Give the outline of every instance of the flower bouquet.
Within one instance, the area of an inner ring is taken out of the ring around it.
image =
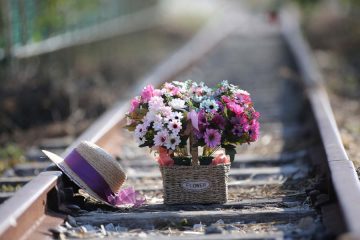
[[[259,131],[259,113],[255,111],[249,93],[224,80],[213,89],[208,87],[203,83],[197,83],[190,80],[183,82],[176,81],[162,85],[159,90],[150,85],[145,87],[140,95],[131,100],[131,108],[127,115],[127,129],[134,132],[136,140],[140,147],[150,147],[156,153],[163,179],[164,191],[164,203],[169,204],[204,203],[223,203],[227,201],[227,181],[230,164],[234,159],[236,152],[236,145],[253,142],[258,139]]]

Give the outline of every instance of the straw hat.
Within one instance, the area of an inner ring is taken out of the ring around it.
[[[95,198],[106,204],[112,205],[109,199],[109,197],[117,194],[126,179],[126,175],[124,171],[117,161],[108,153],[105,150],[94,144],[89,142],[83,141],[68,155],[64,159],[61,157],[51,152],[43,150],[44,154],[51,160],[74,182],[81,188],[83,189]]]

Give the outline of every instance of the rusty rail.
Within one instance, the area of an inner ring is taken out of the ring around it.
[[[332,182],[336,196],[338,199],[349,233],[360,237],[360,223],[359,219],[360,213],[360,205],[356,204],[360,199],[360,182],[354,166],[352,162],[348,157],[343,145],[331,107],[330,102],[324,84],[323,76],[319,70],[313,57],[309,46],[304,38],[299,25],[298,14],[295,9],[289,10],[283,11],[281,16],[282,30],[284,37],[288,44],[292,52],[299,67],[301,75],[304,80],[308,96],[319,128],[326,154]]]
[[[62,172],[43,172],[28,183],[10,199],[0,206],[0,239],[8,239],[9,236],[17,238],[23,237],[31,232],[39,230],[33,227],[34,222],[39,224],[44,219],[47,202],[48,193],[55,187],[60,180]],[[219,11],[219,14],[212,20],[183,47],[167,60],[161,64],[150,74],[142,79],[140,84],[128,92],[134,95],[141,91],[139,88],[147,84],[157,85],[174,77],[189,67],[201,58],[214,47],[232,31],[236,24],[228,24],[237,21],[245,21],[236,17],[238,15],[230,14],[225,9]],[[80,141],[87,140],[95,143],[108,149],[111,148],[111,136],[114,131],[121,126],[121,121],[124,117],[129,105],[129,101],[122,101],[116,103],[95,122],[72,144],[66,149],[62,156],[66,156]]]

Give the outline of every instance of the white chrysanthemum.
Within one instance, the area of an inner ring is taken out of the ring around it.
[[[170,134],[165,144],[165,146],[169,149],[175,150],[175,149],[180,143],[181,142],[180,137],[179,135],[171,134]]]
[[[138,124],[135,129],[135,135],[137,138],[142,137],[146,134],[147,128],[142,124]]]
[[[162,115],[162,116],[167,117],[169,117],[171,115],[172,111],[171,107],[167,106],[163,107],[160,109],[160,111]]]
[[[161,130],[163,131],[159,131],[154,137],[154,145],[157,146],[164,146],[168,140],[169,136],[169,133],[165,130]]]
[[[185,108],[186,107],[185,102],[184,100],[180,99],[172,99],[169,103],[169,104],[173,109],[180,110]]]
[[[158,131],[163,129],[164,127],[164,125],[162,121],[157,121],[155,122],[154,122],[153,126],[154,130]]]
[[[171,130],[172,133],[177,134],[179,133],[182,128],[182,124],[181,121],[177,120],[171,120],[173,121],[169,121],[168,124],[168,129]]]
[[[241,89],[237,89],[235,93],[238,94],[248,95],[249,97],[250,93],[246,91]]]
[[[137,136],[139,137],[135,137],[137,143],[140,145],[144,144],[146,140],[145,136]]]
[[[150,99],[149,104],[149,110],[154,112],[158,112],[164,105],[163,99],[161,97],[157,96],[154,96]]]
[[[170,114],[170,118],[172,118],[172,119],[180,121],[182,118],[183,120],[183,113],[179,112],[173,112]]]

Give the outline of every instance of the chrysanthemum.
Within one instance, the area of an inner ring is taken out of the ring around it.
[[[135,137],[137,143],[140,145],[144,144],[146,140],[145,136],[138,136],[140,137]]]
[[[182,118],[183,120],[183,114],[180,112],[174,112],[170,114],[170,117],[171,119],[181,121]]]
[[[179,133],[182,128],[182,125],[181,121],[178,120],[174,120],[170,122],[169,121],[168,126],[169,130],[171,130],[171,132],[175,134]]]
[[[207,112],[217,111],[219,107],[215,100],[207,99],[203,101],[200,104],[200,108],[205,110]]]
[[[153,96],[149,101],[149,109],[150,111],[154,111],[156,112],[160,110],[164,105],[163,100],[161,97],[157,96]]]
[[[137,138],[142,137],[146,134],[147,128],[142,124],[138,124],[135,129],[135,135]]]
[[[184,100],[176,98],[177,99],[173,99],[169,102],[169,106],[170,106],[174,109],[179,110],[184,109],[186,107],[185,102]]]
[[[204,140],[207,146],[211,148],[213,148],[219,145],[220,145],[221,141],[221,135],[218,130],[212,129],[206,129],[206,131],[204,135]]]
[[[171,134],[170,134],[165,144],[165,146],[169,149],[175,150],[175,148],[179,145],[181,140],[180,141],[180,137],[179,135]]]
[[[158,131],[163,129],[164,127],[164,125],[162,121],[155,121],[153,124],[153,126],[154,130]]]
[[[160,131],[155,135],[154,140],[154,145],[157,146],[164,146],[167,141],[169,137],[169,133],[165,130],[161,130],[163,131]]]

